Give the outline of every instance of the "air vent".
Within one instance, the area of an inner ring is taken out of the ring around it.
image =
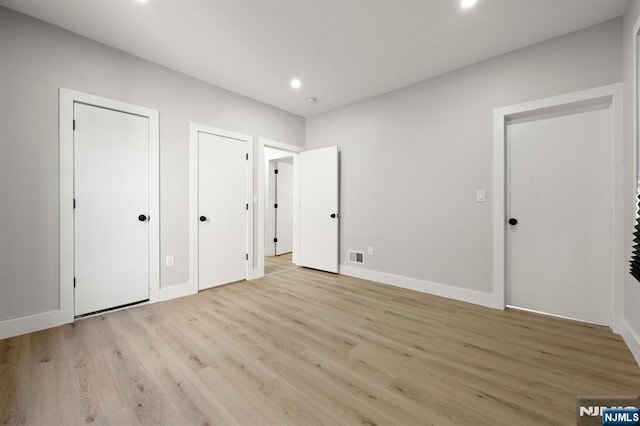
[[[364,254],[365,253],[361,252],[350,250],[349,249],[348,254],[348,261],[351,263],[363,264],[364,262]]]

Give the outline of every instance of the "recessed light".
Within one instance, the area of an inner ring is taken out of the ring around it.
[[[291,80],[290,83],[291,88],[295,89],[299,89],[302,85],[302,83],[300,79],[295,78]]]
[[[477,0],[461,0],[460,3],[460,7],[464,9],[467,9],[473,7],[477,2]]]

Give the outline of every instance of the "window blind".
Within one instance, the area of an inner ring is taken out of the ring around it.
[[[633,248],[630,263],[630,273],[636,280],[640,281],[640,218],[636,212],[636,214],[636,220],[634,236],[633,243]],[[640,192],[637,197],[638,198],[638,202],[636,211],[637,213],[640,209]]]

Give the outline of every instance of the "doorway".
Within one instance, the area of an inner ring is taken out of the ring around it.
[[[59,316],[70,322],[75,318],[140,303],[157,301],[159,291],[159,116],[157,111],[105,98],[60,88],[60,307]]]
[[[494,225],[494,259],[496,308],[507,306],[550,315],[615,327],[620,314],[622,259],[617,247],[622,238],[619,169],[613,166],[621,157],[619,125],[619,86],[614,85],[498,109],[495,114]]]
[[[268,275],[293,269],[297,266],[293,262],[293,230],[294,206],[293,202],[294,194],[293,186],[294,178],[294,153],[267,147],[264,151],[265,170],[268,172],[265,178],[266,184],[267,201],[264,205],[265,230],[264,247],[264,274]]]
[[[257,232],[258,237],[256,266],[253,277],[257,278],[265,275],[265,254],[275,253],[276,246],[268,246],[270,233],[267,229],[270,222],[267,218],[269,205],[268,187],[270,160],[292,156],[293,198],[293,215],[292,246],[291,259],[294,265],[337,273],[339,262],[339,147],[333,146],[305,151],[303,148],[260,138],[258,145],[259,207],[258,211]],[[276,158],[269,158],[271,151]]]

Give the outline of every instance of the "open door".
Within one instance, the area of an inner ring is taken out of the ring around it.
[[[338,273],[339,257],[339,169],[338,146],[324,148],[299,153],[299,244],[298,265],[334,273]]]

